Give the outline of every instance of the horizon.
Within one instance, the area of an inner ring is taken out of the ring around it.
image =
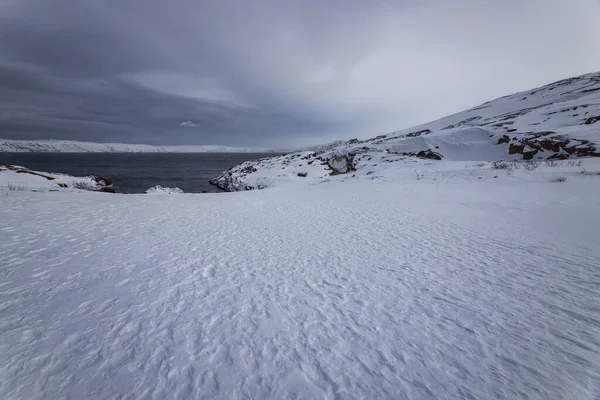
[[[418,3],[407,1],[369,5],[353,0],[341,6],[328,2],[278,3],[263,0],[251,6],[236,0],[221,2],[180,0],[167,4],[153,0],[140,7],[139,0],[127,0],[109,8],[101,4],[71,4],[71,0],[56,0],[50,5],[41,0],[1,1],[0,32],[9,39],[0,44],[0,88],[3,100],[0,116],[0,136],[12,140],[65,140],[85,142],[166,146],[208,146],[296,148],[355,138],[364,139],[422,124],[500,97],[598,70],[600,54],[588,51],[600,44],[600,3],[595,0],[579,0],[571,2],[533,0],[486,3],[461,0],[450,5],[434,0]]]
[[[432,118],[431,120],[420,122],[414,125],[397,129],[393,131],[379,132],[363,135],[357,135],[354,137],[345,137],[333,138],[326,142],[315,142],[302,145],[278,147],[271,147],[258,145],[254,146],[253,145],[243,146],[214,144],[210,143],[202,144],[169,144],[159,145],[161,144],[118,142],[104,142],[96,140],[92,141],[69,139],[46,138],[42,139],[18,139],[0,138],[0,141],[46,142],[65,142],[86,143],[104,145],[146,146],[157,147],[223,147],[235,149],[247,149],[266,150],[270,152],[287,151],[292,151],[321,145],[325,145],[340,141],[346,141],[356,138],[360,140],[366,140],[382,134],[389,134],[394,132],[407,130],[431,123],[440,119],[472,109],[482,105],[486,103],[495,101],[504,97],[519,93],[537,89],[563,80],[576,77],[575,75],[558,79],[539,86],[520,90],[516,92],[507,93],[486,101],[449,114]],[[592,71],[577,75],[582,76],[600,73],[600,71]]]

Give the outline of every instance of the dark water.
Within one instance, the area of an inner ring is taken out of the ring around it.
[[[209,180],[228,168],[246,161],[271,156],[275,154],[249,153],[196,153],[192,154],[170,153],[0,153],[0,163],[19,165],[35,170],[53,173],[61,173],[76,176],[87,176],[91,175],[112,178],[116,192],[142,193],[151,187],[158,185],[165,187],[178,187],[187,193],[220,192],[218,188],[208,183]]]

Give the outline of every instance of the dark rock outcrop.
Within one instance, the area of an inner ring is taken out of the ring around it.
[[[331,170],[330,175],[333,176],[347,173],[356,171],[356,167],[354,161],[355,154],[351,153],[341,155],[334,155],[330,158],[322,159],[324,164]]]
[[[426,135],[431,133],[433,132],[429,129],[426,129],[418,131],[409,133],[404,136],[407,137],[418,137],[424,135]]]
[[[510,143],[510,139],[511,140],[509,136],[505,134],[498,140],[497,144],[506,144]]]
[[[509,154],[511,155],[519,153],[522,154],[525,147],[525,145],[523,144],[510,143],[509,148]]]
[[[435,152],[430,149],[426,149],[428,150],[424,150],[417,152],[394,152],[387,150],[391,154],[396,154],[411,157],[417,157],[423,159],[441,160],[444,158],[442,154]]]
[[[95,191],[109,193],[115,193],[115,190],[113,186],[113,180],[109,178],[103,177],[93,177],[94,182],[96,183],[96,188],[92,190]]]
[[[558,159],[563,160],[572,157],[600,157],[600,154],[594,145],[586,140],[577,140],[562,136],[552,136],[555,132],[539,132],[527,134],[516,135],[511,138],[508,135],[504,135],[498,140],[498,144],[509,143],[508,153],[512,155],[515,154],[522,154],[524,160],[530,160],[542,153],[548,159]]]

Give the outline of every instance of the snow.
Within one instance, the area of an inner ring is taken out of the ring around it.
[[[600,127],[584,124],[588,118],[600,115],[600,73],[593,73],[556,82],[542,87],[500,98],[465,111],[438,120],[433,122],[405,130],[392,133],[391,136],[423,129],[442,130],[452,125],[459,126],[482,126],[494,133],[503,133],[515,128],[518,132],[540,132],[553,131],[559,134],[569,135],[575,132],[571,129],[575,126],[584,139],[589,135],[596,140]]]
[[[146,192],[146,194],[158,195],[165,194],[181,194],[185,192],[179,188],[173,188],[163,187],[159,185],[149,188]]]
[[[31,171],[24,167],[16,166],[11,166],[11,170],[7,165],[0,164],[0,193],[11,191],[32,191],[36,192],[55,191],[78,191],[77,187],[83,187],[93,189],[99,189],[100,187],[93,177],[77,177],[61,174]]]
[[[366,174],[385,174],[389,163],[413,163],[407,154],[389,154],[394,153],[415,153],[428,150],[438,153],[447,160],[460,161],[480,161],[513,160],[524,157],[522,153],[509,154],[509,144],[523,144],[525,139],[540,136],[545,140],[568,141],[566,148],[588,149],[580,154],[567,153],[562,146],[559,151],[537,150],[534,158],[543,159],[555,156],[570,157],[600,155],[600,72],[560,81],[539,88],[494,100],[473,108],[426,124],[365,140],[340,141],[268,159],[245,163],[235,167],[214,179],[213,183],[228,191],[255,189],[293,185],[300,186],[317,182],[327,182],[347,179],[345,175],[330,176],[332,171],[324,162],[335,168],[346,162],[339,157],[346,155],[356,155],[354,177]],[[298,177],[298,173],[308,173],[307,177]],[[535,150],[527,145],[523,151]]]
[[[573,159],[577,155],[595,155],[600,131],[600,74],[591,74],[499,99],[425,125],[363,141],[353,140],[240,164],[212,181],[229,191],[266,189],[241,193],[185,194],[174,188],[151,187],[150,193],[178,196],[108,195],[72,189],[80,178],[51,175],[53,180],[0,167],[0,399],[288,399],[594,399],[600,397],[600,246],[600,157]],[[532,161],[522,161],[523,154],[509,154],[509,144],[537,145],[521,140],[531,134],[568,141],[557,151],[544,147]],[[134,151],[132,147],[98,145],[101,151]],[[10,189],[18,179],[29,192]],[[18,144],[17,149],[55,149]],[[543,160],[558,154],[571,160]],[[55,148],[83,150],[61,144]]]
[[[0,139],[0,152],[71,152],[80,153],[84,152],[113,153],[137,153],[141,152],[146,153],[202,153],[206,152],[211,153],[254,153],[273,152],[273,150],[262,148],[250,148],[207,145],[197,146],[155,146],[140,144],[127,144],[105,143],[84,142],[61,140],[18,140]]]
[[[594,399],[600,395],[600,297],[599,285],[600,177],[580,171],[600,171],[598,159],[585,159],[582,166],[563,162],[555,167],[541,162],[537,169],[494,170],[489,162],[406,160],[384,166],[374,174],[316,184],[310,175],[291,184],[254,192],[166,196],[53,193],[3,192],[0,222],[0,398],[5,399],[143,399],[368,399]],[[568,177],[566,183],[549,182],[555,174]]]

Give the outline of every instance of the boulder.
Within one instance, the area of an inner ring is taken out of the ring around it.
[[[523,151],[525,147],[525,145],[512,143],[509,146],[509,153],[510,155],[517,154],[522,154]]]
[[[95,191],[107,193],[115,193],[115,191],[113,187],[113,180],[109,178],[103,177],[93,177],[94,182],[98,185],[94,191]]]

